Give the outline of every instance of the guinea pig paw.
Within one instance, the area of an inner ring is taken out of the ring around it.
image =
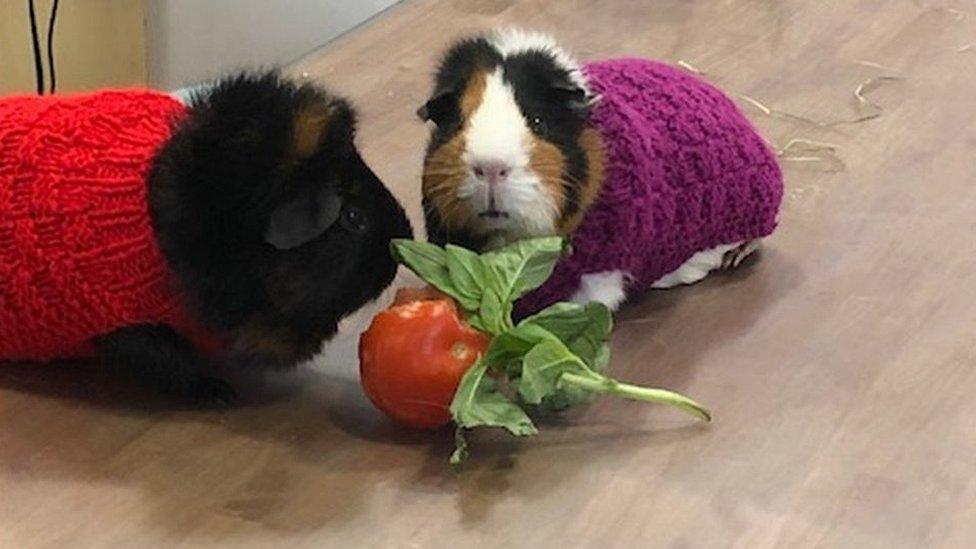
[[[197,403],[216,407],[227,407],[231,405],[236,401],[238,397],[237,393],[230,384],[223,380],[215,377],[199,376],[190,385],[188,389],[189,396]]]
[[[761,248],[761,239],[754,239],[745,242],[738,246],[724,253],[722,260],[721,270],[728,270],[738,268],[744,261]]]

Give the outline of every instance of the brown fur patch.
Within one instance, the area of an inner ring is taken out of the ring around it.
[[[531,138],[531,153],[529,163],[529,167],[541,180],[554,205],[557,212],[562,211],[566,203],[566,196],[564,186],[564,177],[566,166],[566,159],[561,150],[555,145],[538,137],[533,134]]]
[[[449,141],[439,147],[430,154],[425,161],[422,183],[422,191],[431,207],[435,209],[444,225],[448,227],[462,227],[471,215],[467,206],[458,199],[457,192],[467,177],[467,167],[461,158],[465,147],[464,133],[459,133]]]
[[[303,159],[313,156],[318,150],[320,138],[327,128],[332,114],[332,109],[328,104],[317,101],[300,108],[295,118],[293,125],[294,129],[292,145],[293,156]]]
[[[579,183],[578,208],[575,214],[564,218],[559,223],[558,230],[561,235],[568,235],[576,229],[587,211],[597,199],[602,189],[605,179],[605,168],[606,164],[605,145],[598,131],[592,128],[587,128],[582,132],[578,141],[586,156],[588,165],[587,180]]]
[[[471,214],[466,206],[458,200],[457,190],[467,177],[467,167],[462,159],[465,148],[465,131],[470,117],[482,102],[486,87],[487,71],[480,71],[470,78],[459,99],[459,107],[462,118],[461,130],[450,140],[431,152],[425,159],[422,180],[422,193],[437,212],[446,227],[460,227],[469,219]]]
[[[474,112],[482,103],[487,83],[487,79],[488,75],[487,71],[482,70],[472,75],[467,84],[460,98],[459,104],[463,122],[466,126],[467,121]]]
[[[315,354],[325,334],[320,338],[313,337],[307,340],[301,339],[297,334],[286,328],[270,326],[264,319],[255,319],[237,329],[234,345],[234,352],[240,355],[257,359],[268,367],[277,368],[289,367],[309,358]]]

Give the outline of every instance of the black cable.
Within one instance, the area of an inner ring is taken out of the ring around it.
[[[40,95],[44,93],[44,75],[36,19],[34,0],[28,0],[29,19],[31,32],[36,81],[37,87],[37,93]]]
[[[48,22],[47,41],[47,55],[49,74],[49,92],[52,94],[56,92],[56,74],[54,54],[54,33],[58,8],[59,4],[59,0],[53,0],[52,6]]]

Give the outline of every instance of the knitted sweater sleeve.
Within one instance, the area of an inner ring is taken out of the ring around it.
[[[92,338],[130,324],[165,322],[173,323],[180,318],[181,301],[156,242],[148,213],[146,177],[155,155],[185,112],[185,107],[168,95],[133,89],[76,96],[22,97],[0,99],[0,359],[44,360],[90,354]]]

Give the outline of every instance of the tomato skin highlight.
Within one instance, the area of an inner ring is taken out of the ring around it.
[[[361,336],[359,346],[361,381],[365,392],[375,406],[396,421],[413,428],[436,429],[449,423],[452,419],[449,408],[462,376],[485,351],[490,341],[488,336],[472,328],[461,320],[456,304],[450,299],[438,298],[399,303],[377,314],[370,326]]]

